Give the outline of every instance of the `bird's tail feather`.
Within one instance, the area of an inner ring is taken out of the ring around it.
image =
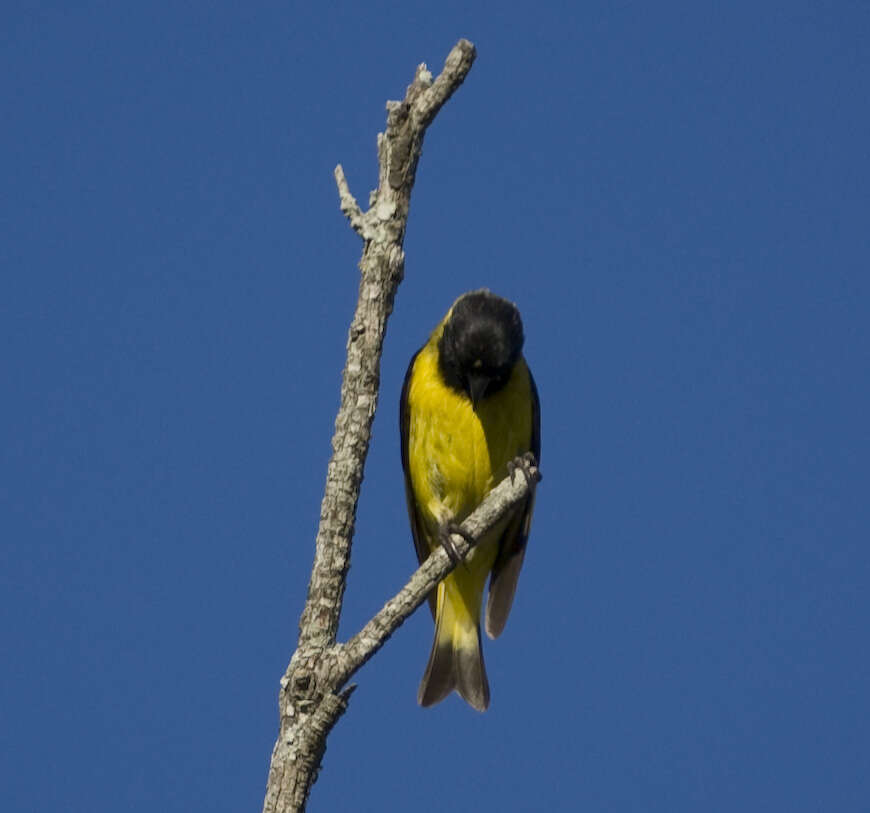
[[[489,705],[490,693],[481,646],[479,624],[466,617],[458,617],[452,602],[439,595],[435,637],[427,666],[419,688],[418,701],[422,706],[429,706],[439,702],[455,689],[466,702],[478,711],[485,711]],[[439,591],[445,589],[441,584]]]

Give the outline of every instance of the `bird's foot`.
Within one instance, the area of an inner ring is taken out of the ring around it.
[[[543,478],[537,466],[537,460],[532,452],[527,452],[515,458],[507,463],[507,470],[513,484],[515,472],[518,470],[523,474],[529,487],[532,487]]]
[[[462,560],[451,538],[451,534],[457,534],[466,540],[469,544],[473,545],[475,541],[474,537],[470,534],[462,529],[458,523],[451,521],[442,525],[439,534],[439,540],[454,565],[458,565]]]

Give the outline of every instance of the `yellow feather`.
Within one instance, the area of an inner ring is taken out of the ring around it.
[[[507,475],[507,463],[528,450],[532,431],[532,398],[528,371],[522,358],[516,365],[506,387],[481,402],[475,412],[469,399],[446,386],[438,369],[438,344],[443,328],[443,321],[416,358],[408,389],[409,428],[408,461],[413,492],[426,540],[431,551],[440,544],[438,530],[447,521],[460,522],[472,512],[496,483]],[[438,588],[436,618],[444,614],[439,631],[441,636],[451,636],[456,647],[478,647],[477,629],[486,579],[498,554],[497,543],[504,529],[503,523],[487,535],[464,562],[446,578]]]

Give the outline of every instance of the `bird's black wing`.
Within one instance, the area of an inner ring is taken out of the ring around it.
[[[524,558],[534,508],[535,492],[533,487],[522,509],[507,527],[499,543],[499,552],[492,571],[486,611],[485,626],[489,637],[496,638],[503,630],[511,608]],[[528,370],[532,407],[532,433],[530,449],[535,458],[535,465],[539,467],[541,450],[540,405],[536,386],[530,370]]]
[[[406,500],[413,538],[418,560],[421,565],[427,558],[431,552],[422,531],[422,523],[417,508],[410,475],[409,456],[410,412],[408,401],[410,382],[415,363],[420,351],[419,349],[411,359],[404,380],[400,397],[399,414],[399,421],[401,448],[401,459],[404,475]],[[429,605],[434,619],[436,607],[435,603],[436,597],[434,589],[429,596]]]

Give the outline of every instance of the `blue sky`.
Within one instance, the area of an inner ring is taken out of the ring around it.
[[[352,635],[403,583],[416,564],[403,501],[396,418],[405,364],[458,293],[485,285],[519,303],[542,402],[544,480],[518,597],[504,636],[485,645],[493,705],[481,716],[455,698],[423,711],[414,700],[432,637],[430,616],[421,610],[360,673],[350,709],[332,735],[310,810],[859,811],[870,806],[868,419],[870,350],[870,8],[863,2],[813,3],[252,3],[12,3],[0,28],[0,291],[2,399],[0,490],[0,770],[4,810],[259,810],[277,724],[276,687],[292,650],[306,589],[349,322],[355,302],[360,244],[340,215],[331,170],[340,161],[360,202],[376,182],[375,140],[387,100],[401,97],[420,60],[436,71],[459,36],[475,41],[479,57],[467,81],[430,128],[420,165],[406,241],[407,265],[383,355],[381,400],[361,500],[341,635]]]

